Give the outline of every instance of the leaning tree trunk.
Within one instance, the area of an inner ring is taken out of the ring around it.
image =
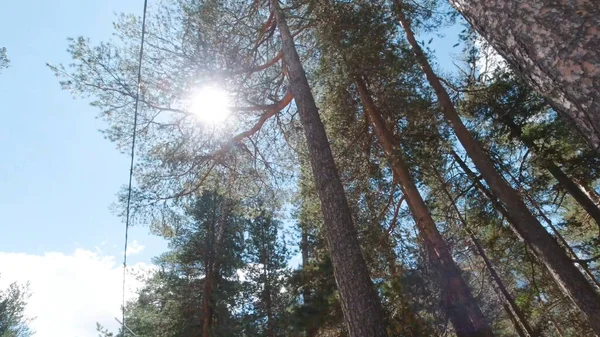
[[[474,183],[480,192],[488,198],[496,210],[510,222],[514,221],[506,210],[491,191],[484,186],[476,175],[454,151],[451,151],[451,154],[463,171]],[[571,256],[574,262],[579,261],[579,257],[573,249],[563,237],[551,220],[546,216],[541,208],[529,194],[526,192],[521,194],[523,194],[537,212],[539,216],[543,219],[554,234],[558,240]],[[584,273],[588,278],[590,282],[595,285],[597,289],[600,289],[600,282],[584,262],[579,264]]]
[[[436,177],[440,185],[440,188],[445,195],[457,216],[462,226],[468,235],[487,268],[494,283],[494,287],[498,293],[507,313],[513,322],[515,329],[520,336],[525,337],[536,337],[537,335],[531,327],[529,323],[504,284],[480,242],[470,228],[466,220],[460,211],[456,203],[456,199],[452,196],[443,178],[436,168],[432,168],[433,173]]]
[[[372,99],[362,78],[356,78],[356,84],[366,114],[373,125],[383,148],[391,162],[393,171],[402,188],[413,217],[428,252],[438,278],[438,283],[441,289],[443,306],[451,321],[458,336],[493,336],[491,329],[477,304],[467,284],[464,280],[458,267],[455,263],[449,249],[439,231],[404,161],[402,152],[394,140],[394,136],[387,127]]]
[[[324,219],[326,236],[332,260],[335,278],[340,297],[344,317],[349,336],[354,337],[368,336],[379,337],[387,336],[386,326],[379,299],[369,275],[368,269],[360,248],[357,232],[352,220],[351,213],[339,175],[319,113],[290,31],[278,1],[274,0],[271,3],[280,35],[284,57],[290,83],[290,88],[295,100],[305,135],[312,169]]]
[[[483,37],[508,61],[510,65],[562,115],[575,124],[582,135],[593,149],[600,151],[600,51],[600,2],[596,0],[530,0],[526,1],[488,0],[448,0]]]
[[[600,229],[600,208],[597,203],[593,200],[592,195],[588,190],[566,174],[562,169],[551,160],[541,159],[541,165],[557,180],[560,185],[579,204],[597,224]],[[532,141],[524,137],[521,127],[514,122],[508,114],[504,114],[504,116],[499,119],[501,123],[508,127],[512,136],[521,141],[526,146],[537,154],[539,151],[539,147]]]
[[[518,192],[514,190],[497,170],[480,143],[475,140],[460,118],[447,92],[436,75],[416,39],[408,21],[402,10],[398,8],[396,12],[406,34],[407,39],[417,59],[437,97],[443,114],[454,131],[456,136],[492,191],[504,205],[506,210],[511,214],[511,222],[513,230],[532,248],[538,258],[550,272],[559,287],[585,315],[590,325],[596,333],[600,335],[600,296],[572,262],[562,248],[546,230],[534,215],[529,210]]]

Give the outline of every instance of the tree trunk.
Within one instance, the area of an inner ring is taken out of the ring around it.
[[[600,209],[596,203],[592,198],[590,193],[584,189],[581,185],[572,179],[559,167],[552,161],[545,160],[542,164],[552,175],[559,183],[590,216],[600,228]],[[539,150],[538,146],[531,141],[523,137],[522,130],[506,113],[500,120],[500,121],[509,128],[512,135],[518,139],[530,149],[536,152],[540,151]]]
[[[544,214],[542,209],[538,203],[527,193],[523,193],[532,205],[538,212],[540,216],[546,223],[558,240],[565,248],[569,252],[571,256],[574,261],[580,260],[577,254],[569,244],[549,218]],[[595,285],[597,289],[600,289],[600,282],[592,272],[589,268],[587,264],[579,262],[580,267],[591,282]]]
[[[448,0],[514,69],[564,117],[573,122],[590,146],[600,152],[600,52],[600,2],[593,0],[540,0],[518,1],[492,0]]]
[[[222,200],[220,207],[221,213],[215,224],[209,224],[211,227],[207,234],[207,240],[206,244],[208,249],[208,253],[205,264],[205,268],[206,272],[203,289],[203,328],[202,337],[210,337],[212,328],[214,311],[213,308],[213,299],[212,294],[217,282],[218,276],[220,269],[220,261],[219,257],[225,234],[227,223],[227,219],[229,215],[229,204],[227,200]]]
[[[373,124],[381,144],[392,164],[393,171],[396,179],[400,184],[406,197],[407,202],[436,272],[443,299],[443,305],[456,331],[457,336],[493,336],[492,332],[453,259],[449,249],[438,230],[430,214],[427,206],[422,198],[404,161],[402,151],[398,147],[391,132],[386,126],[379,112],[373,102],[364,82],[361,78],[357,78],[356,83],[365,113]]]
[[[581,182],[576,182],[579,187],[596,205],[600,207],[600,196],[595,190],[584,184],[579,183]]]
[[[274,319],[273,315],[272,296],[272,288],[270,282],[267,267],[265,262],[264,264],[263,271],[265,279],[264,299],[263,300],[266,308],[267,318],[267,328],[266,337],[274,337]]]
[[[427,58],[417,42],[404,13],[399,9],[397,13],[400,21],[405,30],[407,39],[430,84],[435,92],[443,114],[453,129],[455,134],[492,191],[504,205],[514,221],[512,225],[514,230],[533,250],[538,258],[546,267],[560,288],[586,316],[589,323],[596,333],[600,334],[600,296],[586,279],[573,264],[565,252],[529,210],[519,194],[513,189],[496,169],[493,163],[481,146],[473,137],[462,122],[447,92],[434,72]]]
[[[467,165],[454,150],[450,150],[450,154],[453,158],[458,164],[466,175],[468,176],[482,194],[489,199],[491,203],[495,210],[499,212],[503,216],[508,219],[508,221],[512,223],[514,220],[509,213],[495,195],[486,187],[481,183],[480,179]]]
[[[508,213],[493,194],[480,182],[478,177],[473,173],[459,156],[454,152],[450,153],[462,169],[476,185],[481,192],[488,198],[496,210],[509,220],[509,222],[513,221]],[[541,208],[529,194],[525,192],[526,193],[522,193],[537,211],[539,216],[543,219],[555,235],[558,240],[569,253],[574,260],[579,260],[578,256],[568,243],[562,236],[558,230],[553,224],[551,220],[546,216]],[[580,263],[580,266],[584,273],[595,286],[600,290],[600,282],[594,275],[585,263]]]
[[[202,337],[210,337],[210,332],[212,325],[212,320],[213,314],[211,301],[212,289],[213,289],[212,284],[214,279],[212,270],[207,270],[207,274],[205,277],[203,289],[203,327]]]
[[[564,333],[563,332],[560,328],[556,322],[553,318],[550,318],[550,321],[555,329],[557,333],[560,337],[564,337]]]
[[[305,227],[305,224],[301,224],[301,240],[300,245],[302,261],[301,260],[302,270],[306,270],[308,266],[309,262],[309,250],[308,233]],[[310,281],[306,278],[305,274],[302,274],[302,293],[303,303],[307,306],[311,300],[311,296]],[[309,317],[306,326],[305,337],[312,337],[317,334],[318,330],[317,320],[313,317]]]
[[[290,31],[278,1],[271,1],[282,44],[282,48],[290,82],[290,88],[293,94],[305,135],[312,169],[324,219],[325,232],[333,265],[334,275],[339,293],[346,326],[350,337],[372,336],[377,337],[387,336],[386,326],[381,306],[359,245],[357,231],[354,226],[347,200],[322,122]]]
[[[438,171],[433,167],[433,172],[440,184],[440,186],[447,198],[458,218],[462,226],[468,234],[478,253],[483,260],[486,267],[490,273],[496,289],[499,294],[507,312],[514,324],[516,332],[517,331],[521,337],[533,337],[537,336],[511,295],[505,286],[495,268],[485,252],[482,245],[471,230],[455,202],[453,197],[447,188],[446,183]]]

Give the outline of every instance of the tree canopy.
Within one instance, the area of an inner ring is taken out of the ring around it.
[[[116,332],[120,336],[286,336],[591,336],[600,333],[599,256],[600,209],[598,155],[536,88],[496,55],[469,24],[448,3],[434,0],[402,1],[259,1],[168,0],[149,6],[139,97],[136,93],[138,52],[141,33],[140,19],[134,15],[119,15],[115,24],[115,40],[97,43],[82,37],[69,39],[72,64],[50,66],[64,89],[91,101],[107,124],[104,134],[120,151],[130,152],[135,100],[139,100],[133,218],[170,242],[168,251],[155,259],[156,269],[145,276],[137,297],[126,306],[127,330]],[[457,44],[456,68],[441,68],[422,36],[442,33],[447,28],[464,27]],[[199,110],[221,111],[214,98],[196,95],[206,88],[224,95],[227,114],[214,123],[198,118]],[[118,212],[123,212],[126,194],[121,192]],[[112,335],[100,326],[101,335]]]

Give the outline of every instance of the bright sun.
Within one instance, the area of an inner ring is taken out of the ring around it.
[[[190,107],[191,111],[200,121],[211,124],[223,123],[229,115],[230,111],[229,109],[230,101],[226,91],[220,88],[212,86],[205,86],[192,93]]]

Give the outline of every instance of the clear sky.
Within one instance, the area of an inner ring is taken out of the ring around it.
[[[112,21],[116,12],[140,13],[144,2],[128,0],[52,0],[4,0],[0,12],[0,47],[6,47],[12,66],[0,73],[0,111],[5,120],[0,125],[0,279],[0,288],[13,280],[30,281],[33,294],[27,311],[38,318],[32,323],[38,337],[82,337],[95,336],[95,321],[114,328],[114,317],[119,315],[123,224],[109,209],[119,188],[128,181],[128,157],[119,153],[97,130],[104,127],[103,122],[95,119],[97,111],[82,100],[74,100],[69,93],[61,90],[56,79],[44,63],[69,63],[66,37],[86,36],[97,42],[109,39],[112,32]],[[166,244],[160,239],[149,235],[147,228],[133,228],[130,235],[132,243],[130,264],[144,266],[153,257],[166,249]],[[435,38],[433,43],[438,51],[438,61],[448,67],[448,53],[459,53],[459,48],[452,49],[457,29],[452,29],[452,38]]]
[[[128,178],[128,158],[117,151],[97,130],[103,128],[103,122],[95,119],[97,112],[84,101],[73,99],[69,93],[61,90],[56,79],[44,63],[69,63],[66,38],[82,35],[97,41],[110,39],[114,12],[140,13],[143,3],[139,1],[107,0],[98,1],[62,0],[45,1],[37,0],[2,1],[0,13],[0,46],[6,46],[12,66],[0,73],[0,111],[4,119],[0,126],[0,260],[1,286],[12,280],[29,280],[34,293],[29,310],[37,319],[33,323],[39,337],[74,336],[94,336],[96,320],[111,325],[119,312],[123,229],[123,223],[108,208],[116,199],[115,194]],[[166,245],[159,239],[149,235],[147,228],[133,228],[130,239],[137,240],[130,263],[145,262],[165,249]]]

